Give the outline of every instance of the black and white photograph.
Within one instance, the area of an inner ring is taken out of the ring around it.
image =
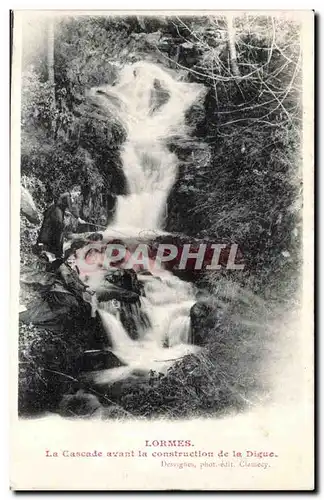
[[[312,186],[305,196],[305,171],[312,184],[313,164],[311,143],[305,150],[305,127],[312,127],[312,89],[306,86],[313,55],[305,45],[312,48],[312,11],[117,12],[101,11],[14,11],[11,15],[13,35],[13,85],[16,81],[15,115],[20,117],[12,130],[17,141],[19,208],[19,252],[17,404],[18,422],[65,422],[69,425],[121,425],[158,422],[220,421],[221,425],[273,404],[278,400],[312,406],[311,396],[312,360],[312,323],[306,332],[303,318],[305,266],[312,253],[305,256],[305,230],[312,236],[312,227],[306,227],[305,207],[311,210]],[[161,453],[162,469],[171,461],[175,467],[207,468],[194,457],[206,457],[199,451],[190,456],[193,439],[176,441],[158,432],[147,434],[145,446]],[[270,447],[262,452],[246,451],[229,467],[267,471],[277,452]],[[72,458],[77,452],[67,448],[57,452]],[[309,300],[312,294],[311,266]]]

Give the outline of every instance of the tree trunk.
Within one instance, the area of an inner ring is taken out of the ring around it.
[[[56,128],[55,111],[56,106],[55,97],[55,85],[54,62],[54,20],[49,18],[48,25],[47,48],[47,59],[48,79],[49,85],[50,83],[51,99],[50,104],[52,119],[51,129],[55,133]]]
[[[145,23],[145,17],[141,16],[136,16],[137,18],[137,20],[142,30],[145,31],[146,28]]]
[[[235,77],[239,77],[240,73],[237,62],[237,56],[235,44],[235,30],[233,20],[233,16],[229,14],[226,17],[227,26],[228,34],[228,40],[230,57],[232,73]]]
[[[175,67],[177,67],[177,63],[179,62],[180,52],[181,48],[180,44],[178,44],[176,49],[176,53],[174,58],[175,64],[176,62]]]

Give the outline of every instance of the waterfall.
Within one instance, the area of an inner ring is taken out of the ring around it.
[[[170,340],[169,347],[183,343],[189,343],[190,339],[190,317],[187,315],[179,315],[176,319],[172,321],[169,327],[168,337]]]
[[[127,194],[118,197],[115,218],[103,235],[108,238],[117,233],[126,237],[138,236],[144,231],[161,231],[164,217],[167,198],[177,176],[178,161],[176,155],[169,151],[167,141],[174,136],[185,138],[188,132],[185,122],[185,112],[204,92],[203,85],[179,81],[159,66],[148,62],[140,62],[123,67],[117,85],[93,89],[92,93],[98,97],[102,106],[110,110],[123,124],[127,132],[127,138],[121,152],[122,163],[127,185]],[[190,309],[195,301],[192,285],[182,281],[165,270],[157,277],[153,275],[143,279],[145,294],[141,302],[142,309],[147,314],[151,327],[141,330],[138,340],[132,341],[116,315],[106,311],[100,311],[103,323],[109,334],[114,352],[129,368],[164,371],[170,364],[170,360],[176,359],[196,350],[195,346],[189,344],[190,336]],[[98,381],[103,382],[125,376],[129,371],[122,367],[99,374]]]
[[[113,351],[121,348],[127,352],[134,347],[134,342],[129,336],[121,323],[119,318],[108,312],[103,310],[99,310],[100,315],[105,329],[110,332],[110,342],[111,340]]]

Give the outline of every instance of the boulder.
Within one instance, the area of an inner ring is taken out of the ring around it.
[[[107,271],[105,278],[106,282],[110,283],[127,291],[135,293],[138,295],[143,295],[144,291],[143,288],[143,284],[138,280],[136,272],[132,269],[125,269],[115,268],[115,269]]]
[[[79,390],[76,394],[70,395],[64,395],[59,405],[59,412],[62,416],[69,417],[74,417],[85,418],[93,416],[101,407],[101,404],[96,396],[92,394],[86,393],[82,390]]]
[[[109,350],[101,349],[97,349],[93,350],[88,350],[84,352],[82,357],[80,357],[78,365],[78,369],[82,372],[89,372],[119,367],[125,365],[114,353]]]
[[[211,331],[216,329],[221,321],[222,311],[213,301],[207,299],[196,302],[192,307],[190,311],[191,329],[191,337],[193,345],[203,346],[207,343],[210,335]]]
[[[29,221],[30,222],[34,224],[38,224],[40,222],[40,218],[38,214],[36,206],[32,197],[28,190],[22,186],[21,187],[20,211]]]

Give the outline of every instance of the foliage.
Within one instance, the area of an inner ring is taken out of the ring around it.
[[[70,336],[63,339],[58,335],[30,324],[26,325],[21,323],[19,327],[19,395],[18,400],[19,412],[21,415],[42,412],[57,408],[59,402],[63,395],[78,386],[73,380],[73,378],[63,374],[62,371],[69,371],[69,367],[64,364],[66,360],[70,361],[76,359],[81,348],[80,339],[75,343],[75,338]]]
[[[289,280],[298,273],[301,242],[300,217],[301,175],[299,146],[301,142],[300,48],[298,24],[271,17],[252,17],[248,19],[237,17],[235,21],[236,62],[238,74],[234,75],[228,47],[228,31],[225,18],[208,18],[206,27],[201,20],[179,19],[174,22],[179,36],[183,41],[197,47],[196,63],[187,69],[189,79],[204,83],[209,89],[205,102],[206,122],[197,121],[193,146],[203,139],[207,143],[203,155],[194,146],[194,159],[189,148],[184,156],[177,185],[171,194],[170,218],[168,228],[175,231],[182,230],[188,234],[213,237],[221,241],[226,238],[240,245],[247,262],[246,281],[250,275],[257,277],[253,285],[258,293],[281,281]],[[182,70],[185,66],[185,52],[179,56],[177,64]],[[171,207],[178,198],[183,209]]]
[[[41,126],[46,131],[50,131],[54,117],[52,110],[52,96],[50,83],[41,81],[33,66],[32,66],[23,72],[22,79],[21,112],[21,124],[23,129],[36,129]]]

